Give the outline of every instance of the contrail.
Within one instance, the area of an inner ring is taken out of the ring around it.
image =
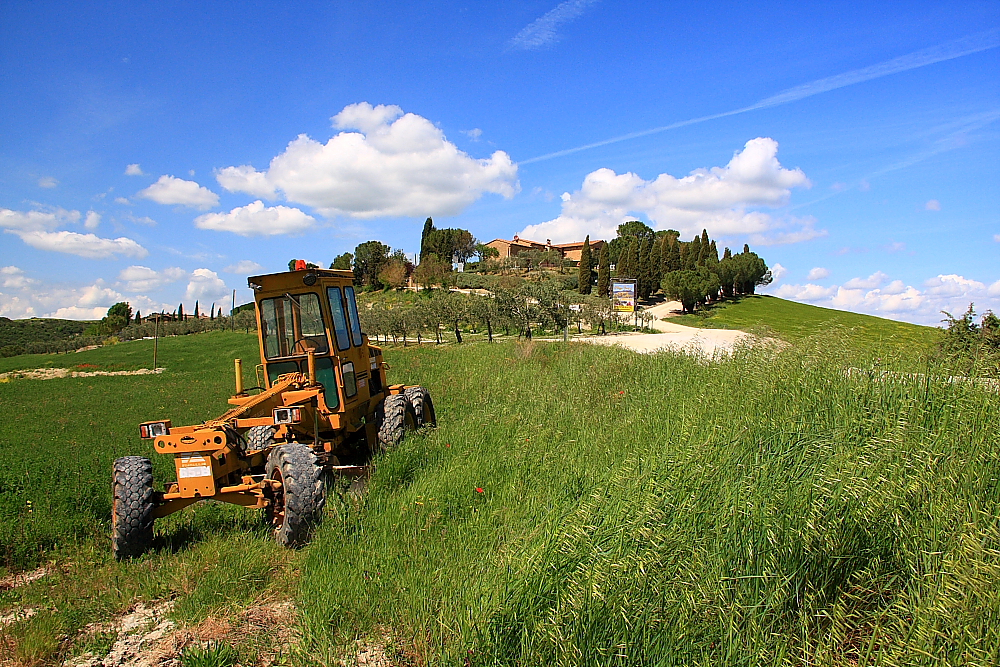
[[[624,135],[523,160],[519,164],[528,164],[563,156],[606,145],[751,111],[783,105],[832,90],[984,51],[1000,46],[1000,30],[991,30],[944,43],[863,68],[817,80],[788,89],[749,106],[733,110],[677,122],[667,125]]]

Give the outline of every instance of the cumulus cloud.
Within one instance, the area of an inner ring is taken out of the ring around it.
[[[787,268],[779,263],[775,263],[770,269],[773,281],[775,283],[781,280],[782,277],[787,274]]]
[[[133,164],[128,164],[125,170],[125,175],[134,176],[141,176],[145,175],[138,163]]]
[[[84,227],[92,230],[97,228],[100,224],[102,218],[100,214],[92,210],[87,213],[84,224]]]
[[[830,273],[828,269],[821,267],[813,267],[809,272],[807,276],[807,280],[820,280],[829,277]]]
[[[541,17],[537,19],[520,31],[509,43],[509,48],[523,50],[537,50],[555,43],[559,37],[557,31],[559,26],[578,17],[591,5],[600,0],[565,0]]]
[[[131,205],[131,204],[130,200],[124,197],[117,197],[113,200],[117,203],[123,205]]]
[[[93,234],[83,234],[67,231],[50,232],[38,231],[18,232],[21,239],[29,245],[42,250],[65,253],[91,259],[108,259],[119,255],[140,258],[144,257],[149,253],[146,249],[132,239],[121,237],[114,239],[101,238]]]
[[[220,185],[231,192],[243,192],[265,199],[276,199],[281,192],[288,201],[313,207],[328,216],[342,215],[355,218],[447,216],[459,213],[487,192],[510,198],[518,191],[517,167],[504,151],[496,151],[488,159],[476,159],[461,151],[429,120],[393,105],[371,105],[364,102],[347,106],[331,120],[335,128],[342,130],[324,144],[302,135],[289,143],[284,152],[272,159],[268,169],[262,173],[248,165],[221,169],[216,176]]]
[[[195,269],[191,274],[190,279],[185,295],[186,300],[196,300],[213,301],[221,298],[229,293],[229,290],[225,283],[221,280],[215,272],[205,268]]]
[[[125,300],[123,296],[100,280],[90,285],[75,287],[45,284],[35,280],[29,279],[20,284],[4,284],[5,291],[0,293],[0,315],[12,318],[41,317],[52,317],[70,319],[99,319],[105,315],[109,307],[119,301]],[[23,272],[17,267],[3,267],[0,271],[0,278],[23,276]]]
[[[245,275],[259,273],[266,268],[258,263],[251,260],[242,260],[223,269],[223,271],[228,273]]]
[[[849,280],[843,286],[848,289],[871,289],[876,288],[883,284],[889,277],[881,271],[877,271],[866,278],[856,277]]]
[[[925,281],[919,288],[897,279],[889,282],[886,273],[878,271],[867,278],[855,278],[839,286],[824,287],[810,283],[802,285],[783,285],[765,290],[779,297],[826,307],[864,313],[926,325],[938,325],[942,318],[942,311],[961,313],[974,301],[978,313],[990,309],[1000,312],[1000,279],[988,287],[982,282],[955,274],[939,275]]]
[[[78,222],[81,216],[79,211],[72,211],[59,208],[52,211],[32,211],[24,212],[7,209],[0,209],[0,228],[15,231],[32,231],[51,230],[65,224]]]
[[[930,199],[932,200],[927,201],[925,205],[925,209],[929,211],[941,211],[941,205],[939,201],[935,199]]]
[[[558,243],[578,240],[589,234],[594,238],[614,238],[618,224],[643,215],[659,229],[675,228],[687,237],[707,228],[713,236],[749,235],[756,244],[790,243],[803,241],[827,233],[814,228],[815,221],[811,218],[798,219],[789,217],[779,220],[755,207],[777,208],[787,204],[793,188],[812,186],[802,170],[783,168],[777,158],[778,143],[771,138],[757,138],[747,142],[743,150],[737,151],[726,167],[698,168],[680,179],[665,173],[650,182],[633,173],[618,174],[611,169],[601,168],[587,175],[580,190],[562,195],[562,212],[553,220],[526,227],[519,235],[531,239],[548,238]]]
[[[43,188],[49,189],[57,187],[59,183],[59,181],[53,177],[49,176],[39,178],[38,185]]]
[[[0,287],[8,289],[25,289],[37,281],[26,276],[23,270],[13,265],[11,266],[0,267]]]
[[[169,175],[163,175],[153,184],[137,193],[136,196],[167,205],[181,205],[202,210],[207,210],[217,205],[220,198],[213,192],[193,181],[188,181]]]
[[[131,293],[150,292],[187,277],[187,272],[177,267],[173,267],[158,271],[144,266],[134,265],[122,270],[117,279],[124,284],[123,290]]]
[[[195,219],[195,224],[198,228],[230,232],[245,236],[275,235],[300,233],[310,228],[316,223],[315,219],[297,208],[281,206],[266,207],[258,200],[243,207],[238,207],[227,213],[214,213],[202,215]]]

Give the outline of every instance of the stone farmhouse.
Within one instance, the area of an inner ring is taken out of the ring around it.
[[[501,259],[514,257],[522,252],[531,250],[559,252],[563,259],[576,262],[580,261],[584,241],[559,244],[552,244],[550,238],[543,243],[520,238],[515,234],[512,240],[496,239],[484,244],[497,250]],[[595,259],[606,242],[602,240],[590,240],[591,251]]]

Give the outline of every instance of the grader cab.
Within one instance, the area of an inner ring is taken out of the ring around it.
[[[247,284],[254,290],[261,363],[257,368],[257,386],[245,389],[241,359],[235,359],[235,394],[228,401],[234,407],[218,417],[196,425],[174,427],[169,419],[140,424],[140,437],[152,440],[156,452],[174,457],[176,480],[155,491],[150,459],[136,456],[120,457],[114,464],[113,551],[118,560],[140,556],[152,545],[154,521],[207,498],[260,509],[278,541],[285,546],[302,546],[322,519],[327,482],[337,475],[353,476],[364,472],[374,452],[398,445],[407,431],[436,423],[431,395],[423,387],[388,383],[381,348],[370,344],[361,327],[351,271],[306,269],[301,261],[294,271],[250,277]]]

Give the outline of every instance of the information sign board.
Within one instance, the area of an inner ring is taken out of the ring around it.
[[[632,279],[626,279],[624,280],[615,280],[612,284],[612,307],[615,312],[620,312],[631,313],[635,312],[636,294],[636,281]]]

